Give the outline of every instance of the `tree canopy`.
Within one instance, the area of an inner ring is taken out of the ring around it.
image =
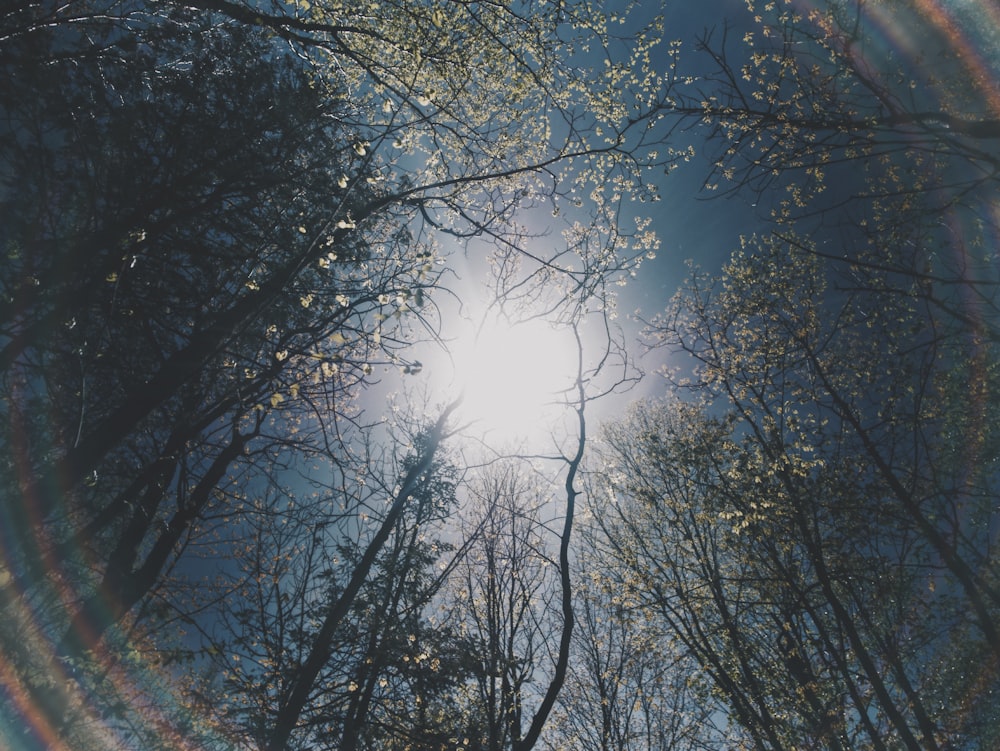
[[[15,0],[0,10],[0,599],[0,744],[13,749],[218,749],[704,751],[708,749],[993,749],[1000,740],[1000,566],[996,560],[1000,406],[1000,215],[995,211],[1000,161],[1000,18],[984,3],[840,0],[658,5],[567,0],[378,0],[362,3],[333,0]],[[528,411],[504,407],[500,391],[538,384]],[[684,229],[692,199],[709,202],[715,226]],[[542,328],[562,344],[523,342]]]

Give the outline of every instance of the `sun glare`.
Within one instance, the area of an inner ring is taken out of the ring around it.
[[[490,318],[463,340],[456,342],[453,352],[458,385],[464,395],[460,414],[490,439],[511,442],[547,434],[561,415],[566,398],[566,390],[572,385],[577,366],[576,348],[570,331],[554,327],[539,319],[511,323],[501,318]]]

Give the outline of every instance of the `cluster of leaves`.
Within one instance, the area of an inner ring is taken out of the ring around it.
[[[919,3],[872,3],[861,0],[833,0],[803,9],[792,3],[747,1],[748,20],[740,26],[741,38],[734,43],[729,26],[703,34],[694,47],[705,69],[696,76],[679,77],[662,117],[698,125],[706,136],[711,167],[704,186],[723,195],[739,195],[767,207],[776,221],[796,222],[807,216],[830,218],[842,209],[845,192],[859,198],[844,226],[883,215],[943,209],[995,181],[998,164],[992,141],[1000,135],[991,82],[970,75],[961,50],[953,48],[944,31],[923,21]],[[937,57],[908,59],[879,43],[879,26],[902,27],[915,37],[912,47],[924,46]]]

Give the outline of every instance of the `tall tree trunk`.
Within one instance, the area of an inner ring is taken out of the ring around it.
[[[564,683],[568,669],[574,619],[572,584],[570,573],[569,549],[574,520],[575,502],[578,492],[575,487],[575,482],[583,457],[586,444],[586,421],[585,417],[586,395],[581,371],[577,379],[577,392],[579,401],[576,408],[578,433],[575,454],[567,459],[568,468],[564,484],[566,507],[563,528],[560,541],[559,557],[561,592],[561,607],[563,622],[555,668],[547,690],[524,737],[515,741],[513,745],[514,751],[530,751],[535,746]],[[582,346],[577,338],[577,343],[582,355]]]
[[[266,747],[270,751],[283,751],[305,708],[320,672],[329,658],[335,632],[351,608],[373,565],[378,554],[384,546],[425,472],[430,469],[435,455],[445,437],[446,422],[459,403],[454,401],[443,412],[428,434],[423,454],[407,473],[382,523],[355,568],[349,581],[341,595],[330,603],[323,621],[305,660],[295,671],[291,681],[291,691],[279,707]]]

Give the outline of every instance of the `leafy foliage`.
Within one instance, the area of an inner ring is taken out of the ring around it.
[[[609,431],[608,506],[598,518],[604,546],[632,597],[682,643],[758,747],[793,748],[803,737],[823,748],[935,747],[948,744],[981,743],[975,709],[962,719],[927,702],[955,668],[957,643],[978,654],[974,665],[991,665],[997,650],[995,564],[988,553],[995,479],[987,468],[975,477],[952,458],[943,421],[973,407],[940,391],[968,356],[964,342],[934,338],[918,293],[879,298],[880,307],[870,307],[869,291],[884,285],[869,268],[862,293],[830,288],[820,258],[780,243],[765,242],[736,254],[715,286],[697,274],[650,331],[662,344],[681,348],[698,362],[693,379],[678,379],[671,401],[641,407]],[[676,400],[689,389],[700,396],[692,405]],[[981,680],[995,682],[995,672],[985,667]]]
[[[455,1],[15,0],[0,12],[0,415],[7,429],[0,437],[0,640],[3,743],[11,747],[429,749],[990,749],[997,744],[1000,575],[995,557],[998,439],[997,135],[1000,97],[972,60],[922,20],[925,3],[834,0],[809,4],[752,1],[689,46],[638,2],[614,9],[584,0]],[[530,456],[462,438],[456,403],[439,396],[381,407],[386,389],[426,373],[421,348],[448,346],[449,319],[469,307],[462,267],[488,267],[488,310],[557,322],[578,345],[551,454]],[[645,347],[671,360],[664,387],[590,438],[588,406],[635,383],[634,355],[614,321],[619,286],[647,274],[659,248],[655,207],[668,175],[687,163],[704,164],[703,193],[745,199],[762,218],[722,269],[695,269],[664,312],[646,320]],[[878,21],[899,24],[940,54],[931,66],[879,46]]]

